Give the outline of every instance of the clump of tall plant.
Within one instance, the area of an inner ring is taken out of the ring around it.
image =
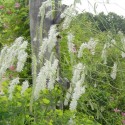
[[[124,124],[124,107],[122,107],[124,100],[120,94],[124,94],[123,88],[125,87],[123,84],[124,82],[123,72],[124,60],[124,46],[125,36],[121,32],[114,37],[111,33],[107,33],[108,36],[104,36],[104,32],[99,34],[93,33],[91,37],[81,30],[79,32],[79,25],[72,27],[72,19],[76,19],[76,15],[77,13],[74,7],[76,4],[81,2],[78,0],[71,6],[66,8],[66,9],[61,16],[64,20],[59,28],[58,26],[55,24],[51,26],[47,36],[46,37],[40,36],[41,44],[39,48],[39,52],[37,58],[34,52],[32,52],[32,73],[33,77],[31,77],[33,86],[29,86],[28,82],[29,78],[20,78],[18,73],[23,71],[28,55],[26,51],[27,46],[28,42],[21,37],[17,38],[13,44],[9,46],[5,46],[0,53],[0,85],[1,90],[0,97],[1,98],[0,103],[0,124],[29,124],[58,125],[79,125],[83,124],[88,125],[101,124],[103,125],[112,123],[113,124]],[[51,1],[47,0],[42,5],[40,8],[39,16],[41,16],[41,22],[40,26],[43,26],[43,20],[46,15],[45,10],[47,7],[52,6]],[[57,55],[55,49],[57,45],[57,36],[61,35],[64,34],[60,42],[60,59]],[[33,41],[37,41],[40,39],[36,36]],[[62,32],[58,31],[61,26],[63,30]],[[45,58],[47,52],[51,55]],[[8,74],[13,76],[9,77],[8,78]],[[38,32],[42,32],[41,30]],[[81,41],[81,37],[83,38]]]

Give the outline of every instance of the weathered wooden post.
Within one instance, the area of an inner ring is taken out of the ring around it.
[[[39,36],[38,31],[38,30],[40,26],[40,18],[42,17],[38,16],[40,6],[43,4],[41,3],[47,1],[45,0],[31,0],[29,1],[30,5],[30,27],[31,41],[32,50],[35,54],[37,58],[39,49],[40,43],[41,42],[37,39],[35,39],[38,34]],[[45,29],[47,33],[48,32],[50,27],[52,24],[52,23],[51,19],[46,19],[45,17],[44,23],[44,27],[43,32]]]
[[[65,9],[66,6],[60,6],[61,0],[52,0],[54,3],[54,8],[50,8],[52,7],[46,9],[46,13],[49,10],[54,9],[54,18],[51,18],[52,16],[52,14],[50,18],[45,18],[44,19],[42,33],[39,32],[41,18],[42,17],[38,16],[40,6],[41,8],[42,3],[46,1],[47,0],[29,0],[30,6],[30,28],[31,40],[32,52],[34,52],[36,56],[37,59],[38,55],[39,47],[41,43],[42,42],[38,40],[40,39],[34,39],[38,36],[42,35],[44,37],[48,35],[48,32],[51,26],[51,25],[55,24],[59,24],[60,20],[60,16],[61,12]]]
[[[62,0],[53,0],[54,4],[54,8],[52,7],[46,9],[46,12],[52,9],[54,9],[54,16],[55,17],[51,18],[52,14],[49,19],[44,17],[43,26],[42,24],[42,28],[40,31],[41,25],[41,16],[38,16],[39,12],[39,8],[41,7],[42,3],[46,1],[47,0],[31,0],[29,1],[30,9],[30,27],[31,41],[32,57],[33,57],[32,66],[32,74],[33,88],[33,92],[35,87],[36,82],[36,78],[38,71],[39,73],[40,66],[37,61],[38,59],[39,48],[42,42],[42,39],[48,35],[49,30],[51,26],[51,25],[58,24],[60,22],[60,18],[61,10],[62,12],[65,8],[65,6],[61,7],[59,4],[59,2]],[[57,41],[56,49],[57,55],[58,60],[59,58],[59,41]],[[32,114],[33,97],[33,93],[32,93],[30,109],[30,110]],[[52,53],[46,53],[44,57],[44,59],[49,59],[49,58],[51,54]],[[41,31],[43,32],[40,32]]]
[[[36,82],[36,78],[37,74],[39,71],[40,67],[37,61],[38,59],[39,48],[42,42],[42,38],[41,36],[45,37],[46,36],[47,36],[49,30],[51,25],[53,25],[54,21],[50,18],[45,18],[43,24],[42,29],[40,30],[41,26],[41,16],[38,16],[39,12],[39,8],[41,7],[42,3],[46,1],[47,0],[29,0],[30,12],[30,29],[31,41],[32,57],[33,61],[32,59],[32,75],[33,87],[33,91],[34,93],[34,90]],[[33,98],[33,92],[32,94],[30,105],[30,110],[32,114],[32,112]],[[45,54],[46,57],[43,58],[48,58],[50,55],[50,53]],[[56,7],[58,3],[58,0],[54,2],[57,4],[55,4],[55,8],[58,10]],[[53,9],[50,7],[51,8],[47,8],[46,13],[49,10]],[[41,30],[43,31],[41,32],[40,32]]]
[[[33,95],[36,83],[36,80],[37,74],[39,70],[39,68],[37,62],[39,50],[40,45],[40,41],[37,36],[40,35],[39,32],[40,22],[41,18],[42,17],[38,16],[39,12],[39,8],[41,7],[42,3],[46,1],[47,0],[29,0],[29,4],[30,10],[29,12],[30,16],[30,30],[31,42],[32,58],[32,79],[33,85],[32,94],[30,102],[30,111],[32,114],[33,98],[34,98]],[[45,24],[48,25],[49,28],[51,24],[51,21],[45,21]],[[49,30],[49,29],[50,28],[46,29]]]

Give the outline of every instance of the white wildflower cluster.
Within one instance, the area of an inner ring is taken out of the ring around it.
[[[75,83],[78,82],[80,80],[84,81],[86,72],[86,68],[85,67],[82,63],[78,63],[75,67],[74,65],[74,68],[72,80],[71,80],[73,85],[77,84]]]
[[[48,52],[51,52],[54,47],[56,44],[57,40],[57,36],[59,33],[57,31],[57,26],[56,25],[52,25],[50,28],[48,40]]]
[[[111,42],[110,46],[113,47],[116,43],[115,39],[112,39]]]
[[[4,95],[4,94],[3,90],[0,90],[0,96],[3,95]]]
[[[9,47],[10,46],[6,46],[1,50],[0,55],[0,76],[1,78],[6,71],[7,69],[8,68],[14,64],[16,62],[17,62],[17,66],[16,71],[19,72],[22,70],[27,57],[27,52],[26,54],[25,50],[27,47],[28,42],[23,40],[23,37],[18,37],[20,38],[17,38],[13,44]]]
[[[106,42],[107,49],[108,48],[115,47],[113,46],[117,44],[116,43],[115,39],[111,39],[111,37],[112,36],[108,35],[109,41]]]
[[[26,91],[29,86],[29,84],[27,80],[23,82],[22,86],[21,95]]]
[[[54,11],[51,10],[46,13],[46,18],[50,18],[52,16],[52,12]]]
[[[27,41],[24,41],[20,46],[18,49],[18,53],[17,57],[18,63],[17,61],[17,66],[16,70],[17,72],[21,72],[23,68],[26,61],[28,55],[26,51],[25,51],[27,47],[28,43]]]
[[[48,39],[46,37],[44,40],[43,38],[42,46],[40,48],[39,54],[39,58],[41,58],[47,50],[48,43]]]
[[[108,48],[112,47],[117,44],[116,43],[115,39],[113,39],[109,42],[106,42],[104,45],[102,52],[101,58],[102,58],[104,64],[107,64],[107,54]],[[109,35],[109,37],[110,37],[110,36]]]
[[[68,48],[69,52],[74,52],[72,53],[76,52],[75,45],[76,44],[73,44],[74,37],[72,33],[68,33],[68,37],[67,35],[68,41]]]
[[[83,87],[83,85],[85,78],[86,70],[85,66],[81,63],[80,63],[76,65],[74,71],[72,81],[72,83],[74,87],[73,94],[71,98],[72,99],[70,105],[70,110],[76,110],[77,104],[77,102],[80,97],[84,92],[85,94],[85,84]]]
[[[41,90],[43,90],[47,88],[47,89],[52,90],[54,88],[54,84],[56,79],[57,69],[58,65],[58,61],[56,58],[53,63],[52,65],[51,62],[47,60],[46,61],[43,67],[41,68],[36,80],[36,84],[34,92],[34,98],[37,99],[39,98],[39,94]]]
[[[9,99],[12,100],[13,95],[13,91],[14,91],[16,85],[19,84],[19,78],[18,77],[14,79],[10,82],[8,91],[9,95]]]
[[[41,59],[46,51],[48,51],[50,54],[52,50],[55,46],[57,41],[57,37],[56,37],[59,33],[57,31],[57,26],[56,25],[52,25],[50,28],[49,34],[48,38],[44,38],[42,44],[41,48],[40,46],[39,59]]]
[[[78,52],[78,58],[82,57],[83,53],[83,51],[85,48],[89,49],[92,55],[96,54],[95,53],[95,49],[97,42],[92,39],[94,38],[90,38],[89,42],[87,43],[83,43],[80,47],[79,51]]]
[[[80,97],[84,92],[85,94],[85,86],[82,86],[82,85],[84,81],[78,81],[76,84],[75,88],[74,89],[73,96],[72,94],[72,99],[70,105],[70,110],[76,110],[77,104],[77,102]]]
[[[105,43],[103,48],[101,57],[105,65],[106,63],[107,65],[107,47],[108,49],[107,43],[106,45]]]
[[[103,48],[101,57],[105,65],[106,63],[107,65],[107,52],[108,48],[113,47],[116,43],[117,42],[113,39],[109,42],[107,42],[105,43]],[[110,36],[109,35],[109,37],[110,37]]]
[[[70,110],[76,110],[77,104],[77,102],[80,97],[84,92],[85,94],[85,86],[83,85],[85,78],[86,71],[85,66],[81,63],[80,63],[78,64],[74,67],[73,77],[71,81],[72,85],[71,83],[71,86],[68,91],[66,95],[65,102],[64,100],[64,105],[68,105],[68,103],[71,97]]]
[[[44,17],[45,13],[45,9],[50,6],[52,5],[52,1],[50,0],[48,0],[44,2],[43,1],[41,7],[39,8],[39,12],[38,16],[39,16],[43,17],[42,16]]]
[[[61,15],[61,18],[65,18],[63,24],[63,29],[67,29],[69,26],[72,20],[75,16],[77,13],[77,12],[74,7],[75,6],[69,6],[71,7],[67,7]]]
[[[71,97],[73,89],[71,86],[67,91],[66,96],[64,101],[64,105],[67,106]]]
[[[69,120],[67,124],[70,125],[76,125],[76,123],[74,119],[75,119],[75,113],[74,116],[72,116]]]
[[[110,75],[113,80],[117,79],[116,78],[117,72],[117,63],[115,62],[112,68],[112,71]]]
[[[56,10],[50,9],[46,12],[46,16],[45,14],[46,18],[51,18],[53,16],[53,12]],[[52,2],[52,0],[47,0],[46,3],[46,9],[48,7],[53,8],[52,5],[53,7]]]

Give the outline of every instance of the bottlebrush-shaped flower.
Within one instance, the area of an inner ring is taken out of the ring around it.
[[[10,82],[8,91],[9,95],[9,99],[12,100],[13,94],[13,90],[14,92],[15,87],[19,82],[19,78],[18,77],[14,79]]]
[[[68,37],[67,35],[68,41],[68,48],[69,52],[74,53],[76,53],[76,48],[74,42],[73,44],[74,37],[72,33],[68,33]]]
[[[21,95],[26,91],[29,86],[29,85],[28,81],[24,81],[22,85]]]
[[[75,10],[73,5],[71,6],[66,8],[62,14],[61,13],[61,18],[64,18],[63,27],[63,29],[67,29],[69,27],[72,20],[75,16],[77,13],[76,8]]]
[[[117,63],[115,62],[112,68],[112,71],[110,75],[113,80],[116,79],[117,71]]]
[[[92,39],[94,38],[91,38],[88,43],[83,43],[80,47],[79,51],[78,52],[78,58],[81,58],[83,54],[83,50],[87,48],[89,51],[90,49],[91,54],[94,55],[95,53],[95,49],[97,42]]]
[[[47,52],[51,53],[52,49],[55,47],[57,40],[57,36],[59,33],[57,31],[57,26],[56,25],[52,25],[50,28],[48,38],[44,38],[43,41],[41,48],[40,46],[39,56],[39,60],[42,60],[43,57],[45,52],[47,51]]]
[[[71,85],[68,91],[67,91],[64,103],[64,105],[68,105],[69,100],[71,99],[70,106],[70,110],[76,110],[77,104],[77,102],[80,97],[84,92],[85,94],[85,87],[84,82],[85,78],[86,70],[85,66],[81,63],[77,64],[75,67],[74,65],[73,77],[71,81]]]
[[[28,42],[23,40],[23,37],[20,37],[16,39],[14,43],[10,46],[6,46],[1,50],[0,55],[0,77],[2,77],[4,73],[5,73],[8,68],[10,68],[11,71],[12,67],[15,63],[16,62],[17,62],[17,66],[14,67],[17,67],[16,70],[17,71],[19,72],[22,71],[23,67],[27,57],[27,53],[25,51],[27,47]]]
[[[55,73],[57,73],[58,61],[56,58],[52,64],[50,61],[46,60],[46,62],[45,62],[43,67],[41,68],[36,80],[36,84],[34,92],[34,98],[37,99],[39,98],[39,94],[41,90],[47,89],[51,90],[55,87],[54,86],[56,79],[57,74]]]

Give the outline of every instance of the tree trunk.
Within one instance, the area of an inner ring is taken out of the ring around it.
[[[30,2],[30,27],[31,41],[32,50],[35,54],[37,58],[38,54],[38,53],[40,45],[40,41],[37,39],[35,39],[38,34],[39,36],[38,32],[40,25],[40,17],[38,15],[40,6],[43,4],[41,3],[47,0],[30,0],[29,4]],[[44,22],[44,27],[43,32],[44,30],[47,34],[48,32],[50,27],[52,23],[53,22],[49,19],[45,19]],[[45,34],[44,35],[45,37]]]
[[[58,3],[59,2],[61,1],[59,0],[55,0],[55,14],[53,19],[49,18],[50,19],[45,18],[43,23],[42,32],[41,34],[40,30],[41,22],[41,17],[38,16],[39,10],[40,6],[41,8],[42,2],[44,2],[47,0],[31,0],[29,1],[30,9],[30,27],[31,41],[32,57],[33,57],[32,66],[32,76],[33,86],[33,90],[34,92],[34,90],[36,83],[36,78],[41,66],[37,64],[38,62],[38,58],[39,48],[42,42],[42,37],[39,36],[43,36],[43,38],[47,36],[50,28],[52,24],[57,24],[60,22],[60,18],[61,10],[62,12],[65,8],[65,6],[64,6],[61,8]],[[59,41],[57,41],[56,49],[57,55],[58,60],[59,58]],[[30,110],[32,114],[33,97],[33,93],[32,94],[30,105]],[[44,57],[44,59],[49,59],[51,53],[49,53],[47,52]],[[46,13],[49,9],[53,9],[51,8],[47,8]]]
[[[36,85],[36,81],[37,75],[40,69],[40,66],[38,64],[38,56],[40,44],[43,41],[40,41],[39,36],[44,34],[43,33],[42,31],[42,33],[41,35],[39,31],[41,18],[42,17],[38,16],[39,12],[39,8],[41,7],[42,3],[43,2],[47,0],[29,0],[29,4],[30,10],[29,14],[30,16],[30,30],[31,42],[32,58],[32,82],[33,86],[31,99],[30,102],[30,112],[32,115],[33,108],[32,110],[33,106],[34,94],[34,90]],[[44,29],[46,26],[46,29],[43,30],[42,28],[43,31],[46,30],[46,32],[48,32],[51,25],[51,20],[45,19],[44,24]]]

